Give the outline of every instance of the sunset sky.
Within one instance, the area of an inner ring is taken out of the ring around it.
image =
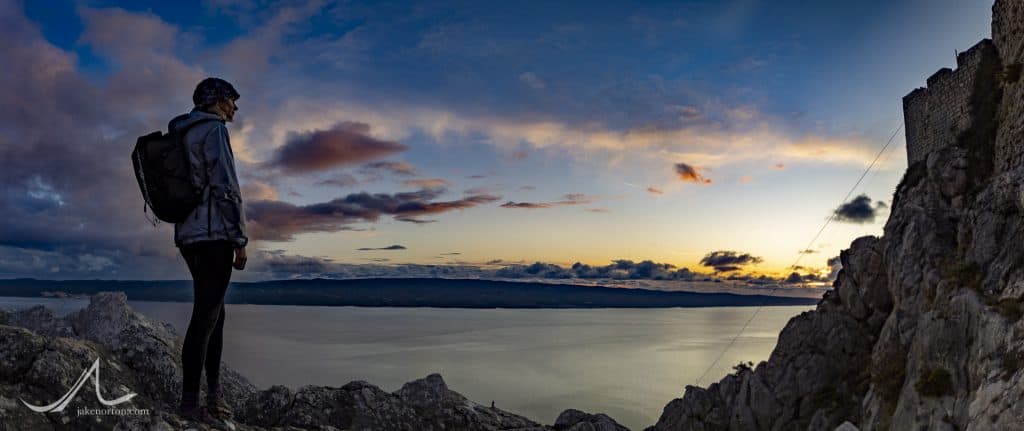
[[[606,265],[618,259],[664,263],[706,274],[781,277],[830,215],[840,214],[801,260],[804,271],[828,275],[828,261],[858,236],[881,233],[892,194],[907,164],[901,132],[850,201],[840,201],[903,120],[901,98],[941,67],[954,67],[955,55],[990,34],[991,0],[930,0],[835,2],[774,1],[598,2],[267,2],[240,0],[189,2],[0,1],[4,73],[0,81],[0,212],[0,277],[185,279],[188,273],[172,241],[172,225],[149,226],[128,157],[137,136],[164,129],[171,118],[190,109],[193,87],[207,75],[230,80],[241,94],[234,122],[228,124],[249,220],[251,268],[234,276],[236,280],[313,276],[347,264],[393,265],[459,265],[495,269],[511,264]]]

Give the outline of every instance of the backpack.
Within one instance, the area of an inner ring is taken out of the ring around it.
[[[191,127],[212,119],[202,119],[188,126],[166,134],[156,131],[138,138],[131,157],[136,178],[144,200],[144,214],[148,206],[158,219],[168,223],[181,223],[202,201],[205,187],[197,187],[192,181],[192,168],[188,155],[188,150],[183,141],[186,132]]]

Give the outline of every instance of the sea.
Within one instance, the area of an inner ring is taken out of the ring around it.
[[[407,382],[439,372],[449,388],[480,404],[494,406],[544,424],[553,424],[558,414],[568,408],[608,415],[634,431],[655,424],[667,403],[682,396],[686,385],[707,386],[731,372],[736,363],[765,361],[776,344],[779,332],[791,318],[815,306],[731,307],[636,309],[465,309],[414,307],[295,306],[227,304],[222,360],[261,389],[277,384],[295,389],[308,384],[339,387],[353,380],[365,380],[391,393]],[[130,307],[151,318],[172,324],[182,338],[187,328],[192,303],[129,301]],[[43,304],[62,315],[87,306],[87,299],[29,298],[0,297],[0,308],[14,309]]]

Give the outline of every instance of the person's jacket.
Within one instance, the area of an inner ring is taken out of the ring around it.
[[[180,115],[172,119],[168,125],[168,130],[172,131],[193,125],[184,133],[183,142],[188,150],[189,158],[192,164],[193,184],[200,188],[210,185],[204,191],[203,201],[192,211],[184,222],[175,224],[174,242],[177,247],[195,242],[207,240],[229,240],[237,247],[244,247],[248,241],[245,231],[245,217],[228,133],[224,120],[216,114],[193,108],[189,113]],[[200,121],[209,119],[213,120],[195,124]]]

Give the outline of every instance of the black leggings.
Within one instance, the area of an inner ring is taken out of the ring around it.
[[[182,359],[183,375],[182,390],[186,392],[199,392],[201,372],[205,366],[208,387],[218,386],[219,370],[223,343],[224,307],[224,297],[230,281],[234,256],[233,243],[226,241],[215,240],[198,242],[181,246],[180,251],[186,262],[193,278],[194,304],[182,351]]]

